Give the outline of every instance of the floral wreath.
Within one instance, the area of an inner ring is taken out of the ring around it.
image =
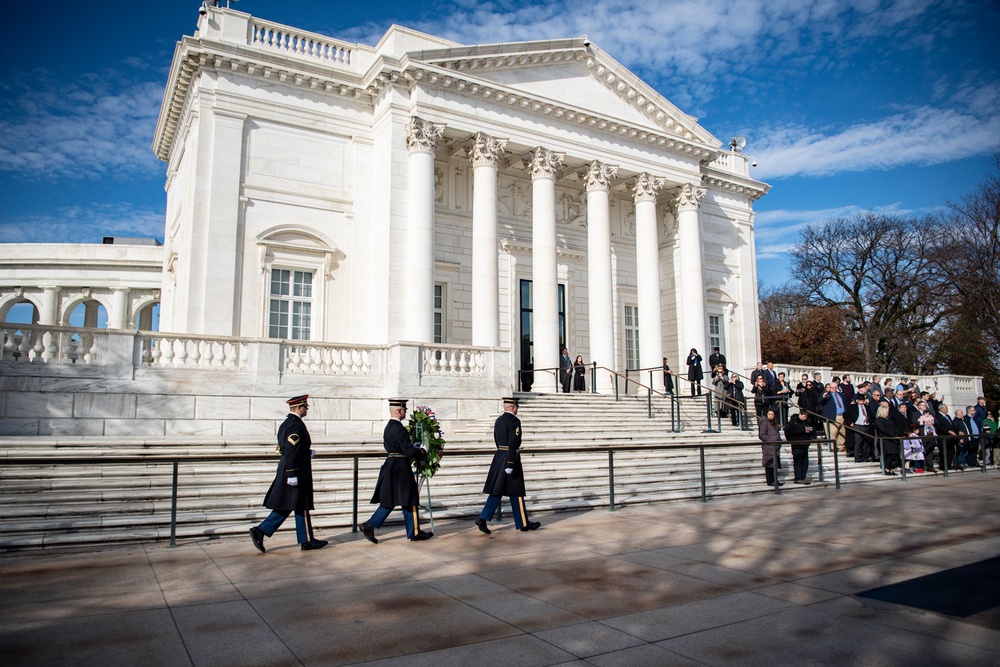
[[[439,469],[445,443],[442,430],[433,410],[428,406],[417,406],[411,414],[407,428],[410,439],[414,442],[421,442],[426,446],[427,452],[425,456],[415,460],[415,472],[422,477],[431,478]]]

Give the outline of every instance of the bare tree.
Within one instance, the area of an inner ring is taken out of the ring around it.
[[[834,219],[803,229],[799,243],[789,252],[793,259],[793,274],[812,305],[835,308],[843,312],[848,326],[859,338],[863,364],[866,369],[885,372],[898,370],[917,371],[903,366],[912,366],[914,362],[907,353],[914,340],[924,337],[939,324],[947,311],[948,302],[943,291],[945,279],[935,258],[935,230],[931,220],[909,218],[872,212],[863,212],[850,217]]]
[[[993,156],[997,171],[959,204],[950,204],[950,211],[943,217],[941,230],[936,240],[936,251],[941,270],[947,277],[953,289],[960,297],[972,322],[978,327],[993,355],[995,364],[1000,352],[1000,152]]]

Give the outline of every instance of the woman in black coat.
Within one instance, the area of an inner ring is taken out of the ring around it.
[[[688,368],[687,378],[691,385],[691,395],[701,395],[701,382],[704,377],[703,370],[701,365],[702,359],[695,348],[692,348],[686,360]]]
[[[768,409],[765,418],[760,420],[759,427],[759,438],[762,443],[762,465],[765,469],[766,483],[772,487],[775,482],[775,465],[780,466],[779,453],[781,438],[775,422],[775,413],[773,409]],[[778,482],[779,487],[783,484]]]
[[[883,471],[884,475],[895,475],[892,469],[895,465],[899,450],[899,441],[894,439],[899,436],[896,425],[889,415],[890,407],[888,403],[880,403],[874,424],[876,437],[881,445],[885,467]]]
[[[574,378],[574,391],[579,392],[586,392],[586,379],[585,381],[586,368],[582,356],[578,355],[575,360],[573,368]]]

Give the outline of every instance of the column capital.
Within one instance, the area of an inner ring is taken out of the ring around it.
[[[617,173],[619,167],[606,164],[595,160],[589,163],[588,167],[580,172],[581,176],[585,179],[587,192],[595,190],[600,190],[609,191],[611,184]]]
[[[555,180],[557,174],[558,168],[562,165],[565,154],[552,151],[541,147],[539,147],[530,153],[531,157],[524,160],[525,165],[531,173],[533,180],[543,178]]]
[[[438,139],[442,136],[445,126],[433,124],[413,115],[406,126],[407,134],[407,148],[412,152],[429,152],[433,153],[436,149]]]
[[[474,140],[472,145],[466,149],[467,157],[472,161],[473,167],[488,166],[497,167],[505,151],[508,140],[496,138],[480,132],[474,135]]]
[[[676,197],[676,205],[679,210],[697,210],[700,206],[700,200],[706,196],[707,192],[706,188],[695,186],[689,183],[685,183],[680,188]]]
[[[657,177],[645,172],[639,174],[634,182],[629,185],[633,192],[633,196],[636,203],[643,201],[655,201],[658,193],[664,184],[665,178]]]

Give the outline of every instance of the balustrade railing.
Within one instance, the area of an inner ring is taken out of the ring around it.
[[[283,343],[281,353],[282,359],[281,366],[287,373],[309,373],[329,375],[368,375],[372,373],[374,356],[380,352],[382,348],[356,346],[330,345],[311,343]]]
[[[451,346],[437,345],[439,346],[422,346],[421,353],[423,364],[423,373],[429,375],[462,376],[482,377],[486,375],[487,367],[486,353],[480,350]]]
[[[293,54],[325,64],[346,66],[351,64],[352,46],[329,39],[320,35],[292,29],[288,27],[252,18],[249,25],[248,45],[288,54]]]
[[[248,347],[246,341],[240,339],[208,337],[184,336],[174,334],[142,333],[138,335],[140,341],[142,362],[152,367],[243,370],[248,367]]]
[[[98,362],[98,338],[101,330],[93,330],[65,327],[17,324],[3,324],[2,361],[18,363],[71,364],[91,365]]]

